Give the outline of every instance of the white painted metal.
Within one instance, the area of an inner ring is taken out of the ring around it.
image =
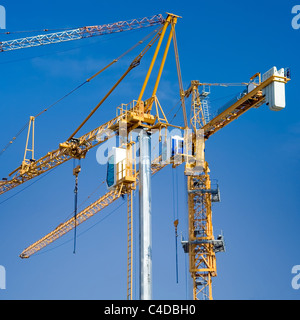
[[[139,202],[140,220],[139,224],[140,238],[140,300],[152,300],[152,239],[151,206],[151,135],[142,129],[139,135],[140,152],[139,163],[139,173],[140,177],[139,190]]]
[[[285,108],[285,83],[279,78],[278,77],[278,81],[274,81],[263,90],[263,92],[265,95],[266,99],[266,103],[272,111],[279,111]],[[283,68],[277,71],[277,67],[273,67],[262,76],[262,82],[273,76],[285,77],[285,73]]]

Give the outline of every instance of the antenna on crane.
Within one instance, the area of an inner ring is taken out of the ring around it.
[[[21,167],[21,171],[25,171],[29,168],[27,167],[30,166],[31,162],[35,162],[34,155],[34,150],[35,130],[35,118],[34,116],[30,116],[29,124],[28,129],[26,143],[25,149],[24,156]],[[30,133],[31,135],[31,148],[29,147]],[[27,154],[30,153],[31,153],[31,157],[28,158]]]

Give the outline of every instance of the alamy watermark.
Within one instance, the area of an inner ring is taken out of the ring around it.
[[[297,30],[300,29],[300,5],[297,5],[293,6],[293,7],[291,11],[292,14],[296,14],[295,15],[292,19],[291,24],[293,29]]]
[[[152,137],[150,142],[151,146],[151,164],[168,164],[172,163],[178,165],[184,162],[195,163],[194,155],[196,150],[193,146],[197,146],[198,153],[201,154],[200,150],[204,151],[204,133],[203,129],[197,130],[194,143],[192,143],[192,130],[190,129],[183,130],[178,128],[173,128],[172,130],[166,129],[162,132],[156,128],[149,131]],[[96,152],[96,160],[100,165],[104,165],[108,163],[109,154],[112,149],[121,145],[125,146],[128,144],[127,125],[122,126],[122,122],[119,122],[119,133],[117,136],[115,131],[108,129],[101,131],[97,136],[97,141],[101,143]],[[135,129],[130,132],[131,140],[135,140],[135,152],[134,157],[137,163],[139,162],[139,137],[142,129]]]
[[[0,5],[0,29],[6,29],[6,11],[4,6]]]
[[[296,265],[294,266],[293,267],[291,273],[296,275],[292,278],[291,284],[293,289],[297,290],[300,289],[300,265]]]
[[[6,289],[6,271],[4,266],[0,265],[0,290],[2,289]]]

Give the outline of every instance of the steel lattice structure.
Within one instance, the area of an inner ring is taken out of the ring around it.
[[[77,139],[73,137],[83,125],[103,102],[99,103],[81,125],[67,141],[60,144],[58,149],[48,153],[43,157],[37,160],[32,159],[16,169],[9,175],[12,179],[6,179],[0,182],[0,195],[46,172],[71,159],[83,159],[89,150],[105,141],[114,135],[120,135],[121,125],[125,123],[127,134],[136,128],[141,128],[147,131],[154,129],[162,130],[170,126],[185,130],[189,129],[185,107],[184,100],[192,93],[192,110],[190,122],[193,128],[191,136],[193,154],[178,155],[187,158],[185,166],[187,178],[189,235],[188,240],[182,242],[185,252],[189,254],[189,262],[190,272],[193,282],[193,299],[212,299],[212,278],[217,275],[215,253],[224,250],[224,243],[222,237],[215,239],[213,233],[211,208],[215,192],[212,188],[209,173],[209,168],[201,149],[201,144],[197,140],[200,130],[203,137],[203,147],[205,141],[218,131],[252,108],[257,108],[267,101],[265,92],[269,85],[287,83],[290,79],[286,76],[272,75],[266,77],[262,83],[259,75],[259,83],[252,82],[252,88],[244,91],[239,98],[209,121],[202,107],[198,91],[199,81],[192,81],[192,87],[183,92],[175,32],[175,26],[178,16],[169,13],[166,20],[160,14],[149,18],[137,19],[108,25],[87,27],[45,35],[8,41],[0,43],[0,51],[6,51],[48,44],[79,39],[140,28],[158,24],[164,24],[148,45],[134,61],[117,83],[101,101],[104,101],[131,69],[139,64],[141,58],[154,42],[158,41],[151,63],[138,98],[129,109],[121,108],[120,115]],[[132,299],[132,227],[131,223],[132,211],[132,191],[138,183],[143,184],[138,171],[132,169],[130,162],[128,174],[128,155],[126,154],[125,175],[105,194],[92,204],[23,251],[19,257],[27,258],[56,240],[111,204],[123,195],[128,195],[128,226],[127,297]],[[185,125],[181,127],[169,124],[157,99],[156,94],[169,48],[173,38],[180,92]],[[171,28],[152,94],[149,98],[143,100],[143,96],[166,31],[170,25]],[[162,156],[151,163],[151,175],[164,168],[169,162],[162,162]],[[156,115],[150,114],[154,103],[156,110]],[[125,146],[127,152],[130,147],[130,143]],[[185,145],[188,139],[185,136]],[[172,167],[176,167],[175,161]],[[163,118],[159,117],[162,112]],[[104,134],[109,131],[110,135]],[[258,75],[252,77],[251,81]]]
[[[211,190],[211,186],[207,162],[203,171],[199,176],[188,176],[188,196],[189,218],[189,247],[188,247],[190,266],[190,272],[193,282],[193,299],[212,299],[212,277],[217,276],[216,267],[216,258],[214,248],[214,238],[212,221],[211,194],[206,190]]]
[[[115,189],[111,190],[101,197],[96,201],[86,208],[77,214],[76,221],[76,227],[82,223],[96,214],[121,197],[125,193],[130,192],[127,190],[125,185],[121,184]],[[28,258],[32,255],[62,236],[75,228],[75,218],[73,217],[67,221],[61,224],[54,230],[38,241],[24,250],[20,255],[21,258]],[[160,163],[160,159],[155,159],[151,166],[151,171],[153,175],[165,167],[168,164],[164,163],[165,164]],[[139,177],[137,172],[136,182],[139,183]]]
[[[150,17],[145,17],[141,19],[134,19],[126,21],[120,21],[115,23],[100,25],[83,27],[59,32],[46,34],[23,38],[0,42],[0,52],[2,52],[38,46],[82,39],[87,38],[126,31],[158,25],[165,23],[162,14],[158,14]]]

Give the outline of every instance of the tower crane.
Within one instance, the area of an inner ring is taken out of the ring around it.
[[[151,175],[155,174],[171,163],[174,168],[181,163],[185,163],[185,174],[187,178],[188,206],[188,240],[182,239],[183,250],[189,255],[189,264],[190,272],[193,282],[193,299],[212,299],[212,278],[217,275],[216,266],[216,252],[224,251],[225,246],[223,236],[214,238],[212,220],[212,202],[219,200],[219,190],[211,187],[209,164],[205,161],[204,148],[205,142],[214,134],[250,109],[257,108],[264,104],[268,104],[271,110],[280,110],[285,107],[284,94],[284,86],[290,79],[288,70],[282,69],[278,70],[274,67],[264,74],[257,73],[245,84],[246,88],[242,93],[220,109],[217,115],[209,121],[204,115],[200,97],[199,86],[204,85],[226,85],[224,84],[208,84],[193,80],[187,91],[183,90],[175,30],[178,16],[172,14],[168,14],[156,36],[150,41],[151,46],[157,41],[155,52],[138,98],[127,104],[123,104],[117,108],[117,116],[106,123],[78,138],[73,137],[97,109],[98,104],[68,140],[60,144],[58,149],[48,153],[40,159],[30,162],[26,168],[21,166],[10,174],[11,179],[0,182],[0,195],[31,179],[36,177],[73,158],[78,159],[83,159],[88,151],[115,135],[121,135],[125,129],[124,140],[121,147],[125,152],[125,156],[114,164],[114,182],[103,196],[39,240],[28,247],[20,254],[20,258],[28,258],[67,233],[124,195],[128,195],[128,258],[127,281],[127,298],[132,300],[132,292],[131,288],[132,280],[132,192],[141,182],[140,166],[136,170],[136,162],[133,155],[134,143],[131,133],[137,128],[150,132],[153,128],[158,130],[160,134],[160,142],[167,142],[160,132],[172,126],[184,131],[183,148],[176,149],[167,160],[163,154],[150,161]],[[170,44],[173,39],[181,102],[184,121],[184,126],[180,127],[169,123],[159,102],[156,94],[166,59]],[[149,99],[142,99],[168,27],[171,29],[169,34],[152,94]],[[191,95],[191,113],[189,123],[186,112],[185,100]],[[145,52],[133,60],[132,66],[136,65],[140,60]]]
[[[95,139],[110,126],[117,118],[91,131],[77,140],[85,143],[71,142],[60,143],[59,149],[49,152],[43,157],[37,160],[34,159],[34,123],[36,117],[45,111],[45,109],[35,117],[31,116],[30,119],[24,158],[21,166],[17,168],[7,176],[12,178],[4,178],[0,183],[0,195],[21,184],[73,158],[83,158],[89,149],[101,143]],[[41,35],[0,42],[0,52],[9,51],[37,46],[81,39],[119,32],[127,31],[164,24],[164,19],[161,13],[153,16],[108,24],[95,26],[85,27],[60,32]],[[118,60],[114,59],[111,63],[90,78],[86,80],[87,83]],[[32,135],[32,148],[28,149],[30,130]],[[27,152],[31,152],[31,159],[26,159]],[[151,42],[147,48],[152,46]],[[16,138],[14,137],[10,143]],[[97,108],[100,108],[98,103]],[[143,43],[141,40],[139,43]]]

